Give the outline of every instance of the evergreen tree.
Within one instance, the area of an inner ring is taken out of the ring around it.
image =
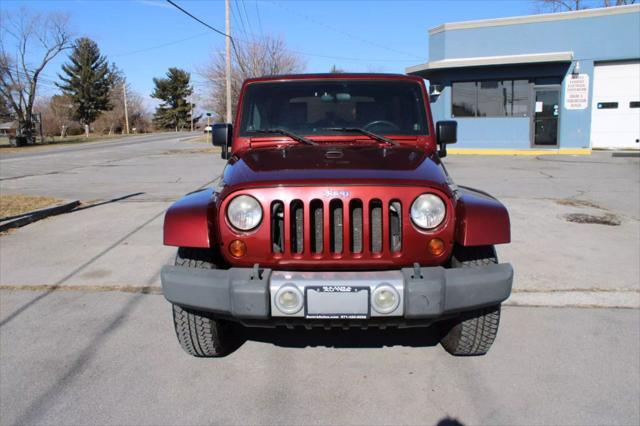
[[[166,129],[170,128],[178,131],[189,125],[190,126],[192,108],[195,106],[189,102],[187,98],[193,94],[193,88],[190,84],[190,73],[177,68],[170,68],[167,73],[165,78],[154,78],[155,89],[151,96],[162,101],[160,106],[156,110],[153,120],[156,127]],[[193,118],[194,123],[198,121],[200,116]]]
[[[85,125],[85,135],[89,136],[89,127],[102,112],[112,109],[109,95],[113,84],[112,78],[106,58],[100,54],[100,50],[95,42],[88,38],[79,38],[74,44],[73,50],[69,58],[70,63],[62,65],[63,75],[59,75],[60,80],[64,83],[59,85],[63,92],[70,97],[75,107],[74,118],[78,120]]]
[[[114,63],[112,63],[109,69],[110,87],[110,91],[113,91],[115,88],[120,87],[124,84],[126,79],[123,71]]]

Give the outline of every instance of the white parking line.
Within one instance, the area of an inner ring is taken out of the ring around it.
[[[517,291],[516,289],[504,304],[508,306],[528,306],[561,307],[590,307],[613,308],[640,308],[640,290],[635,290],[623,291],[581,290],[559,291]]]

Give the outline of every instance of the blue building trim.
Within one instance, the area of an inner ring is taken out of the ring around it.
[[[501,55],[515,55],[525,53],[539,53],[565,51],[574,51],[574,60],[616,60],[640,57],[640,13],[629,13],[549,22],[529,23],[519,25],[499,26],[461,30],[445,31],[436,35],[444,35],[443,49],[433,49],[434,56],[429,60]]]
[[[432,111],[435,120],[455,119],[459,122],[459,148],[529,149],[534,147],[532,137],[534,96],[533,88],[557,84],[560,88],[558,131],[558,148],[590,148],[591,106],[594,78],[594,68],[599,62],[634,60],[640,59],[640,5],[590,11],[527,17],[502,20],[494,20],[445,25],[429,32],[429,62],[421,71],[420,66],[410,67],[407,72],[427,78],[431,86],[437,87],[440,94],[432,97]],[[527,79],[531,88],[531,117],[452,117],[452,83],[468,81],[497,80],[502,79]],[[509,57],[513,55],[554,53],[552,52],[573,52],[572,60],[544,63],[507,64],[477,66],[441,65],[431,68],[433,62],[475,58]],[[566,109],[564,99],[567,83],[577,71],[589,77],[589,101],[585,109],[574,110]]]

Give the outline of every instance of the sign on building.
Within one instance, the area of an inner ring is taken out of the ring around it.
[[[566,82],[565,89],[565,108],[569,110],[582,110],[588,108],[589,96],[589,76],[586,74],[577,74],[575,75],[571,74]]]

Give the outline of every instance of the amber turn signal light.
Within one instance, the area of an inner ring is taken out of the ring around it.
[[[445,249],[444,243],[441,239],[435,238],[430,240],[428,244],[428,248],[429,252],[435,256],[439,256],[444,253]]]
[[[229,245],[229,251],[231,255],[237,258],[242,257],[246,254],[246,243],[240,240],[233,240]]]

